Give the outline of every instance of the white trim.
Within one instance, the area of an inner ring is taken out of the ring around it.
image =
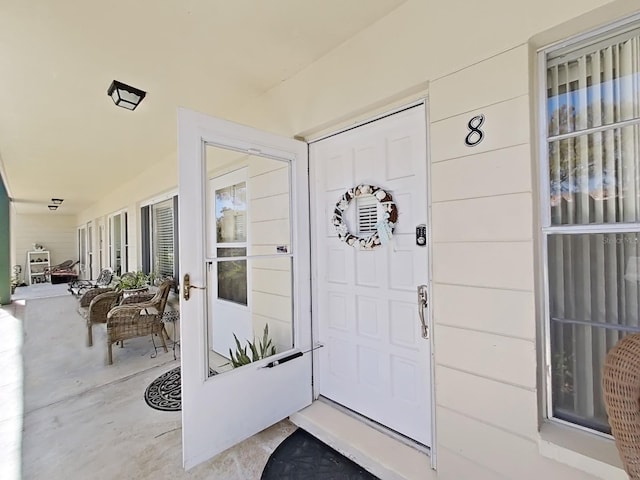
[[[630,126],[634,126],[640,124],[640,117],[626,120],[590,128],[584,129],[547,137],[547,143],[557,142],[565,139],[588,135],[609,130],[619,129]]]
[[[172,198],[178,195],[178,190],[176,188],[169,191],[144,200],[139,203],[139,209],[144,207],[153,205]]]
[[[414,107],[424,104],[426,109],[426,96],[407,104],[393,109],[364,120],[363,120],[329,133],[326,133],[316,138],[310,137],[313,139],[306,139],[307,143],[311,144],[328,138],[348,131],[362,126],[376,121]]]
[[[616,29],[622,29],[635,22],[640,21],[640,13],[636,13],[616,21],[609,23],[606,25],[594,28],[555,42],[548,44],[537,49],[537,53],[545,52],[549,53],[583,42],[592,37],[605,34]]]
[[[431,425],[431,443],[429,456],[432,470],[437,471],[437,448],[438,442],[436,441],[437,427],[437,402],[435,389],[436,379],[435,339],[434,332],[432,299],[434,298],[433,291],[433,254],[432,193],[431,182],[432,174],[431,149],[429,144],[430,138],[430,122],[428,96],[425,96],[422,100],[425,112],[426,171],[425,188],[427,188],[427,211],[426,215],[427,235],[427,241],[426,245],[428,261],[427,270],[428,281],[427,285],[429,297],[429,302],[427,310],[427,322],[430,334],[430,370],[431,380],[430,378]]]
[[[595,234],[600,233],[604,234],[609,233],[629,233],[640,232],[640,223],[636,222],[630,222],[628,223],[594,224],[577,225],[573,226],[569,225],[563,225],[543,227],[543,232],[547,234]]]

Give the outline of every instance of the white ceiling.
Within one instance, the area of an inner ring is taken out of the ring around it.
[[[213,114],[270,90],[394,9],[406,0],[94,0],[0,0],[0,166],[18,213],[46,213],[51,197],[66,199],[56,214],[73,214],[99,200],[127,175],[136,175],[160,160],[176,156],[176,107],[183,106]],[[149,92],[135,113],[115,106],[106,93],[113,78]]]

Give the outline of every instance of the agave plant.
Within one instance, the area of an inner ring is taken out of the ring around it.
[[[269,337],[268,323],[266,324],[263,333],[262,339],[256,342],[254,337],[254,342],[247,340],[247,344],[243,347],[235,334],[233,335],[236,345],[236,350],[235,355],[230,348],[229,350],[232,366],[236,368],[256,361],[270,356],[276,354],[276,349]],[[249,348],[250,358],[248,354],[247,348]]]

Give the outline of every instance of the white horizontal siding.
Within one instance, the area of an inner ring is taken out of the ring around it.
[[[76,220],[74,216],[60,215],[53,211],[51,215],[15,215],[14,222],[11,227],[14,240],[15,250],[14,264],[21,265],[23,269],[23,279],[26,280],[26,260],[27,252],[33,250],[33,243],[42,244],[50,253],[51,265],[55,265],[67,260],[78,260]]]
[[[433,288],[433,297],[432,306],[435,317],[440,325],[447,325],[533,341],[535,337],[535,314],[534,310],[535,300],[533,292],[451,285],[435,284]]]

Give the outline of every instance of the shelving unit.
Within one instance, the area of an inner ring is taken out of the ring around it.
[[[29,285],[44,283],[50,281],[49,273],[50,265],[50,251],[40,250],[38,251],[31,251],[27,252],[27,265]]]

